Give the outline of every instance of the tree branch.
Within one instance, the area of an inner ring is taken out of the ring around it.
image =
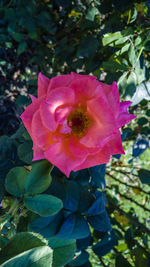
[[[111,174],[107,172],[106,173],[107,175],[111,177],[111,178],[124,185],[128,187],[130,187],[134,189],[137,189],[146,194],[149,195],[149,192],[147,192],[141,188],[140,187],[131,185],[124,182],[117,178]]]
[[[149,229],[143,224],[139,222],[138,218],[134,217],[120,208],[120,207],[115,205],[113,201],[112,203],[109,199],[109,204],[121,213],[125,215],[132,223],[132,224],[137,226],[141,228],[143,232],[148,233],[146,234],[150,235],[150,229]],[[109,189],[111,189],[110,186]]]
[[[102,258],[99,257],[100,263],[101,261],[102,266],[107,267],[107,265],[105,265],[104,260],[103,262]]]

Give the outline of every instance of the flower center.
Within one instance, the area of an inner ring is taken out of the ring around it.
[[[72,134],[75,134],[79,136],[77,137],[82,137],[84,134],[86,129],[89,127],[90,123],[90,119],[88,118],[86,113],[81,110],[77,110],[73,113],[69,114],[68,118],[67,119],[68,125],[71,129],[72,127]]]

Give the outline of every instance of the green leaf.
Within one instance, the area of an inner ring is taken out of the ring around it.
[[[137,84],[141,84],[146,78],[145,75],[145,71],[144,70],[137,67],[135,70],[135,72],[137,79]]]
[[[17,197],[20,197],[24,195],[25,188],[25,184],[28,173],[26,169],[23,167],[13,167],[8,173],[6,177],[5,186],[6,190],[11,194]]]
[[[95,7],[90,7],[88,10],[88,12],[85,18],[88,20],[93,21],[94,21],[95,16],[99,14],[99,10]]]
[[[89,259],[89,253],[87,251],[83,250],[84,251],[80,251],[69,264],[71,266],[81,266],[79,267],[87,266],[85,267],[89,266],[91,267],[91,264],[89,265],[90,262],[88,261]]]
[[[126,37],[122,37],[115,41],[114,44],[115,45],[111,44],[110,45],[110,46],[114,46],[114,45],[117,46],[123,45],[129,38],[127,35]]]
[[[128,248],[127,244],[125,243],[121,243],[117,246],[116,247],[119,252],[123,252],[127,250]]]
[[[31,138],[28,132],[26,131],[28,130],[25,130],[22,136],[23,136],[25,140],[30,141],[31,141]]]
[[[117,84],[118,84],[120,91],[122,89],[123,90],[126,86],[128,74],[127,70],[126,72],[123,73],[121,77],[120,75],[120,77]]]
[[[19,95],[16,100],[16,103],[19,105],[24,107],[24,104],[25,106],[28,100],[27,96],[21,95]]]
[[[57,213],[62,209],[63,205],[61,200],[56,197],[55,197],[51,195],[41,194],[42,195],[38,195],[31,197],[25,197],[24,202],[25,200],[25,206],[30,210],[36,213],[37,213],[42,216],[49,216],[53,215]]]
[[[137,13],[136,7],[132,7],[131,17],[130,22],[131,23],[135,21],[137,17],[138,11]]]
[[[144,125],[148,123],[148,122],[147,118],[143,117],[141,118],[139,118],[137,122],[139,125]]]
[[[25,192],[29,194],[36,194],[44,192],[49,186],[51,182],[51,178],[50,171],[51,171],[53,167],[47,160],[44,160],[34,163],[32,169],[29,174],[27,178],[26,184],[25,187]]]
[[[16,32],[17,30],[17,25],[14,20],[12,24],[12,22],[9,23],[7,29],[8,33],[12,34]]]
[[[34,248],[19,254],[19,255],[16,256],[5,262],[0,266],[3,267],[21,267],[19,266],[26,267],[47,267],[51,267],[52,265],[53,252],[51,248],[47,246],[41,246],[43,247]]]
[[[19,44],[19,45],[17,49],[17,54],[19,55],[26,51],[27,47],[27,43],[25,41],[20,43]]]
[[[150,184],[150,171],[145,169],[140,169],[138,172],[139,177],[142,183],[146,184]]]
[[[26,130],[23,124],[21,124],[17,131],[12,135],[11,134],[11,138],[16,139],[18,139],[22,137],[24,132],[25,130],[26,132]]]
[[[117,246],[117,239],[115,233],[116,232],[110,232],[110,233],[105,235],[101,240],[102,241],[100,241],[93,246],[93,249],[94,253],[100,257],[103,257],[104,256],[111,251],[116,244]]]
[[[0,65],[2,66],[6,65],[7,61],[3,60],[0,59]]]
[[[2,230],[5,225],[8,224],[9,224],[9,222],[12,217],[12,216],[8,214],[6,215],[5,215],[1,217],[0,218],[0,229]],[[5,209],[4,205],[3,206]]]
[[[150,116],[150,109],[147,109],[146,114],[149,118]]]
[[[20,159],[21,160],[27,164],[31,164],[31,163],[33,156],[32,145],[33,147],[32,141],[29,141],[24,143],[20,145],[19,144],[18,151],[18,155]]]
[[[137,79],[135,72],[132,71],[129,75],[127,79],[127,84],[130,85],[128,84],[132,84],[136,85]]]
[[[3,183],[0,181],[0,202],[1,202],[4,196],[4,193],[5,191]]]
[[[131,102],[132,100],[132,105],[135,105],[142,101],[143,99],[150,100],[150,82],[145,82],[141,84],[137,87],[135,94],[133,96]]]
[[[73,257],[75,253],[76,249],[76,243],[74,239],[66,240],[53,237],[50,237],[48,241],[49,245],[53,250],[53,262],[52,267],[61,267],[65,265],[72,260]]]
[[[24,38],[24,34],[18,33],[13,33],[12,35],[14,40],[18,42],[21,42]]]
[[[120,31],[113,33],[109,33],[105,34],[103,38],[102,39],[103,46],[104,46],[108,45],[117,40],[123,37]]]
[[[130,72],[127,78],[126,83],[124,87],[124,96],[130,98],[131,100],[131,98],[134,94],[136,90],[136,87],[137,77],[135,73],[136,72],[131,71],[133,72]]]
[[[102,65],[105,70],[108,70],[112,72],[117,71],[123,71],[127,70],[127,67],[125,65],[121,64],[120,64],[117,62],[112,60],[112,61],[105,62],[104,61]]]
[[[136,90],[136,85],[137,79],[136,75],[133,71],[131,72],[127,71],[129,72],[124,72],[122,76],[119,78],[118,83],[119,89],[122,90],[122,94],[124,94],[124,97],[127,97],[131,99],[134,94]]]
[[[143,248],[137,247],[135,249],[134,247],[131,251],[131,254],[134,260],[133,259],[134,265],[134,266],[138,267],[145,266],[149,266],[149,258],[147,254],[146,256],[145,250]]]
[[[115,55],[115,57],[121,56],[122,54],[128,51],[130,44],[127,43],[127,44],[123,46],[120,50],[116,51],[114,55]]]
[[[142,45],[143,41],[143,36],[141,36],[139,35],[135,40],[134,44],[135,46],[136,47],[140,45]]]
[[[130,267],[133,265],[129,265],[131,264],[126,260],[127,259],[123,257],[122,254],[118,254],[120,255],[117,255],[116,260],[115,267],[121,267],[119,266],[124,267]]]
[[[39,37],[37,33],[36,32],[32,32],[28,34],[28,36],[30,39],[37,40]]]
[[[84,39],[81,42],[78,48],[77,53],[77,57],[82,58],[86,58],[87,56],[87,58],[91,56],[91,57],[95,55],[98,48],[98,40],[93,36],[90,35],[88,36]]]
[[[8,239],[7,239],[3,236],[1,234],[0,239],[0,246],[1,250],[8,242]]]
[[[12,238],[9,241],[2,249],[0,252],[0,264],[8,260],[13,257],[14,257],[23,252],[36,247],[43,246],[47,245],[47,240],[42,237],[41,235],[29,232],[23,232],[17,234]]]
[[[128,55],[129,59],[129,61],[131,64],[131,66],[135,66],[137,58],[136,55],[135,50],[133,46],[133,44],[130,44]]]

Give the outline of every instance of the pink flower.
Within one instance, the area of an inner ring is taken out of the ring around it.
[[[33,141],[33,149],[34,155],[33,160],[46,159],[56,166],[69,177],[70,172],[109,162],[111,155],[120,154],[124,154],[119,128],[136,117],[128,112],[128,108],[132,102],[127,101],[120,104],[118,88],[115,82],[111,85],[104,84],[96,80],[96,77],[87,75],[81,75],[74,73],[67,75],[63,75],[55,77],[50,80],[40,73],[38,79],[38,98],[31,96],[33,102],[26,109],[21,116],[23,122]]]

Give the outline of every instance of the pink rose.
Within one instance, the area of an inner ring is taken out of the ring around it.
[[[63,75],[55,77],[50,80],[40,72],[38,79],[38,98],[31,96],[32,102],[26,109],[21,116],[23,122],[33,141],[33,149],[34,155],[33,160],[46,159],[56,166],[69,177],[70,172],[106,163],[110,160],[110,155],[120,154],[124,154],[119,128],[137,116],[129,114],[127,110],[131,103],[128,101],[120,103],[118,88],[115,82],[111,85],[104,84],[96,80],[96,77],[87,75],[81,75],[74,73],[67,75]]]

